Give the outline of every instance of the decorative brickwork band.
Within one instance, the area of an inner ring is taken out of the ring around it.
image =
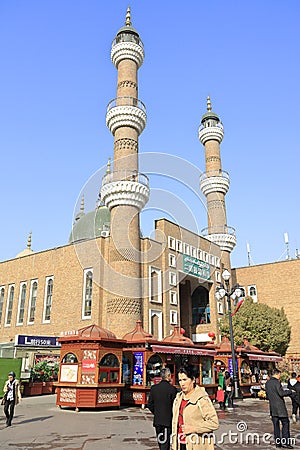
[[[124,80],[120,82],[119,82],[117,86],[119,88],[128,88],[128,87],[137,89],[137,83],[133,81],[129,80]]]
[[[141,301],[138,299],[127,298],[123,298],[117,297],[118,298],[109,299],[108,303],[107,304],[107,313],[118,314],[136,315],[140,315],[141,313]]]
[[[206,163],[216,162],[220,163],[221,161],[220,157],[215,156],[211,156],[206,158]]]
[[[116,140],[114,146],[115,150],[134,150],[134,152],[137,152],[138,150],[138,143],[134,140],[129,138],[126,138],[122,139]]]
[[[225,201],[220,199],[221,200],[212,200],[207,202],[207,204],[208,210],[213,209],[215,209],[220,208],[225,209]]]
[[[131,261],[136,262],[136,261],[138,254],[137,250],[136,250],[132,248],[123,248],[116,250],[114,249],[110,251],[110,262],[121,261]]]

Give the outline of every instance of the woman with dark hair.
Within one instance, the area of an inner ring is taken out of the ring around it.
[[[226,371],[225,374],[224,384],[225,386],[225,404],[228,403],[228,410],[232,410],[233,408],[233,393],[234,395],[233,386],[233,380],[228,371]]]
[[[210,450],[214,449],[214,440],[212,431],[218,429],[219,425],[217,414],[213,405],[207,393],[203,387],[196,385],[195,376],[191,367],[181,367],[178,373],[179,384],[181,388],[181,392],[176,395],[173,406],[172,435],[172,450]]]
[[[16,374],[13,371],[8,374],[8,380],[6,381],[3,389],[4,393],[4,411],[6,418],[6,427],[11,426],[14,413],[15,406],[19,403],[21,399],[20,386],[19,382],[16,378]]]

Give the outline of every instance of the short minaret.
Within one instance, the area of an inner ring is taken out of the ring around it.
[[[202,117],[201,123],[199,127],[199,139],[205,148],[206,170],[200,177],[200,186],[201,190],[207,199],[208,227],[202,230],[202,234],[206,236],[211,241],[219,245],[222,251],[222,256],[221,260],[224,268],[230,269],[230,254],[236,244],[235,229],[227,226],[225,196],[228,191],[230,183],[229,173],[222,171],[220,152],[220,144],[223,140],[224,132],[223,126],[217,114],[212,111],[210,96],[207,99],[207,111]]]
[[[111,211],[109,265],[105,273],[105,286],[110,286],[106,303],[106,327],[121,337],[130,329],[133,329],[137,321],[142,319],[142,293],[139,213],[149,199],[149,179],[143,174],[139,173],[138,162],[138,138],[146,126],[146,112],[144,104],[138,99],[138,90],[137,73],[144,60],[144,48],[138,32],[133,28],[131,23],[130,8],[128,8],[126,18],[125,26],[119,30],[112,44],[111,59],[118,72],[117,97],[108,104],[106,118],[106,123],[114,137],[114,151],[113,166],[107,171],[102,180],[101,199]]]

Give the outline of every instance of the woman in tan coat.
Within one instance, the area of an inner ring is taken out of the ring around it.
[[[214,442],[213,431],[219,428],[219,423],[216,411],[207,393],[203,387],[196,386],[195,379],[191,368],[180,368],[178,375],[179,383],[182,391],[178,393],[174,401],[173,408],[172,433],[172,437],[171,441],[173,450],[210,450],[214,449]]]
[[[6,427],[11,426],[14,413],[15,406],[19,403],[21,399],[20,386],[19,382],[16,378],[15,372],[10,372],[8,375],[8,379],[5,383],[3,391],[4,391],[4,411],[6,418]]]

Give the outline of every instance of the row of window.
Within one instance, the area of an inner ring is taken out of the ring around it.
[[[179,253],[183,253],[183,254],[191,256],[207,263],[216,267],[220,268],[220,258],[204,251],[180,240],[176,239],[172,236],[168,236],[168,245],[169,249],[174,250]]]
[[[22,325],[27,322],[30,325],[35,323],[36,317],[36,313],[38,297],[38,287],[39,283],[38,279],[31,280],[30,285],[26,282],[21,282],[20,286],[17,311],[16,325]],[[5,286],[0,286],[0,324],[4,323],[4,326],[11,326],[12,322],[12,317],[15,300],[15,295],[16,289],[15,284],[9,284],[7,291],[6,306],[4,309],[5,301],[5,294],[6,290]],[[82,318],[88,318],[91,316],[92,300],[92,288],[93,274],[92,269],[86,269],[84,273],[83,304],[82,302]],[[50,323],[51,319],[52,302],[53,298],[54,278],[53,276],[46,277],[44,297],[43,314],[42,319],[43,323]],[[29,295],[28,306],[26,309],[26,303],[28,287],[29,287]],[[27,321],[26,320],[26,312],[27,314]]]

